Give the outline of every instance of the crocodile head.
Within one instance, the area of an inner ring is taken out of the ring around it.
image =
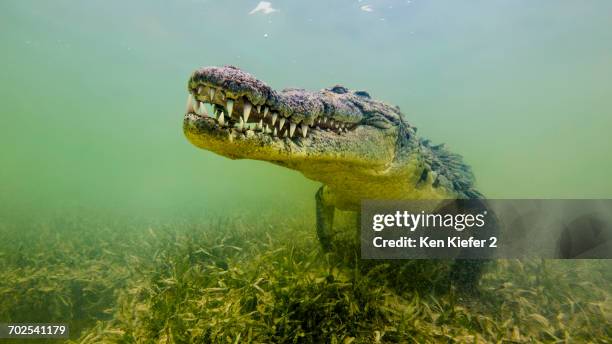
[[[341,179],[347,181],[384,175],[392,168],[397,156],[398,147],[412,141],[411,134],[415,132],[402,118],[398,107],[391,106],[372,99],[366,91],[352,91],[339,85],[318,91],[295,89],[275,90],[251,75],[233,66],[220,67],[208,67],[196,70],[191,76],[188,83],[189,94],[183,128],[187,139],[196,146],[233,159],[251,159],[262,160],[300,171],[308,178],[326,183],[332,183]]]

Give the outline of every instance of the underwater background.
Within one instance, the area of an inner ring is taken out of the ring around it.
[[[612,29],[612,3],[607,1],[338,1],[272,1],[266,9],[251,13],[259,1],[52,1],[6,0],[0,2],[0,265],[0,322],[54,320],[72,323],[72,340],[86,342],[257,342],[434,342],[457,338],[457,342],[524,341],[610,342],[612,270],[608,261],[560,262],[502,262],[483,278],[484,297],[477,302],[491,308],[477,311],[445,294],[434,296],[415,290],[389,292],[385,283],[320,253],[314,232],[314,195],[319,185],[292,171],[257,161],[233,161],[190,146],[182,132],[188,77],[195,68],[212,65],[236,65],[276,88],[295,87],[318,89],[338,84],[367,91],[375,98],[400,106],[408,122],[420,129],[417,133],[462,155],[476,175],[478,189],[489,198],[611,198],[612,161]],[[434,269],[422,269],[423,280],[435,281]],[[404,307],[389,312],[389,303]]]

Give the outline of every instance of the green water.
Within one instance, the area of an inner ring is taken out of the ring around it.
[[[612,80],[612,32],[609,25],[612,5],[606,1],[580,2],[481,1],[468,3],[449,1],[372,1],[370,13],[359,9],[365,2],[350,1],[271,4],[279,13],[247,15],[257,2],[191,1],[175,2],[4,1],[0,4],[1,84],[0,146],[2,165],[0,172],[0,197],[3,205],[36,209],[79,206],[104,207],[138,210],[210,209],[225,210],[248,209],[265,203],[275,207],[307,205],[317,186],[297,173],[258,162],[228,160],[192,147],[182,136],[181,125],[186,95],[186,81],[191,71],[199,66],[233,64],[246,69],[276,88],[293,86],[316,89],[339,83],[355,89],[366,89],[375,97],[400,106],[410,123],[435,142],[445,142],[473,166],[480,190],[490,197],[611,197],[612,156],[609,132],[612,127]]]
[[[312,244],[304,244],[313,252],[317,250],[312,217],[315,193],[319,185],[294,172],[259,161],[233,161],[193,147],[181,134],[189,73],[201,66],[235,64],[276,88],[295,87],[318,89],[337,84],[368,91],[373,97],[400,106],[408,122],[419,128],[419,134],[462,154],[475,173],[479,190],[491,198],[612,198],[612,145],[609,134],[612,128],[612,1],[389,1],[271,1],[277,12],[248,14],[259,1],[56,1],[4,0],[0,4],[0,215],[37,220],[46,216],[63,219],[60,225],[89,233],[92,239],[74,243],[75,257],[92,258],[80,248],[98,245],[116,253],[125,249],[112,247],[122,241],[122,227],[76,225],[61,214],[109,214],[123,218],[180,218],[184,215],[272,215],[284,226],[295,217]],[[20,232],[19,222],[1,221],[0,230]],[[56,241],[53,224],[41,228],[42,238]],[[598,302],[607,298],[587,290],[584,294]],[[137,255],[139,244],[132,243],[129,253]],[[141,251],[145,262],[155,251]],[[510,276],[522,276],[522,272],[512,270]],[[0,264],[7,257],[0,249]],[[603,328],[595,323],[592,334]],[[325,260],[305,257],[317,263]]]

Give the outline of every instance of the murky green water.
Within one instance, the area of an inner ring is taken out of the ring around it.
[[[242,210],[258,204],[293,205],[308,202],[317,187],[296,173],[257,162],[234,162],[191,147],[182,136],[181,122],[186,92],[186,80],[192,70],[199,66],[233,64],[248,70],[274,87],[296,86],[316,89],[339,83],[355,89],[365,89],[378,98],[400,106],[410,122],[434,142],[446,142],[473,166],[481,190],[491,197],[610,197],[612,193],[609,129],[612,125],[612,81],[612,33],[609,22],[612,5],[606,2],[486,2],[468,3],[412,1],[374,1],[370,13],[359,9],[367,2],[348,1],[271,4],[280,12],[248,14],[257,2],[188,1],[184,2],[59,2],[3,1],[1,7],[2,116],[0,126],[2,204],[38,208],[54,206],[100,206],[139,209],[207,208]]]
[[[273,214],[283,221],[312,210],[317,185],[294,172],[261,162],[229,160],[192,147],[183,136],[182,127],[187,77],[199,66],[232,64],[247,70],[277,89],[292,86],[317,89],[337,84],[368,91],[375,97],[400,106],[409,122],[419,128],[419,135],[444,143],[464,156],[475,172],[479,189],[490,198],[612,198],[612,160],[610,134],[612,127],[612,32],[611,27],[612,3],[605,1],[384,1],[271,1],[277,12],[248,14],[259,1],[63,1],[3,0],[0,5],[0,215],[20,214],[35,219],[42,215],[96,211],[130,217],[179,217],[183,214]]]

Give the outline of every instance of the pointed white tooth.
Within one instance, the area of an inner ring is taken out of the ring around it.
[[[302,124],[301,126],[302,136],[305,138],[307,136],[308,126],[307,124]]]
[[[274,128],[273,131],[273,136],[277,136],[277,128]]]
[[[268,124],[265,124],[263,131],[265,133],[269,133],[270,131]]]
[[[296,124],[292,122],[291,124],[290,122],[290,134],[289,132],[290,137],[293,137],[294,131],[295,133],[296,125]]]
[[[239,119],[238,127],[241,131],[244,127],[244,122],[242,118]]]
[[[226,105],[228,116],[231,117],[233,110],[234,100],[230,99],[228,99]]]
[[[198,114],[200,113],[200,110],[199,103],[194,97],[192,108],[193,106],[194,111]]]
[[[210,88],[209,91],[209,95],[211,102],[214,100],[215,93],[215,89],[214,88]]]
[[[263,128],[263,121],[261,118],[258,124],[258,128],[261,128],[259,129]]]
[[[263,106],[259,105],[257,107],[257,111],[260,115],[261,113],[261,107]]]
[[[222,112],[220,112],[218,119],[218,121],[220,125],[224,125],[224,113]]]
[[[267,108],[269,107],[264,106],[263,113],[263,118],[266,118],[268,114],[269,109]]]
[[[193,106],[193,97],[190,93],[187,100],[186,111],[188,113],[190,113],[195,112]]]
[[[279,121],[279,130],[282,129],[285,122],[285,118],[281,118]]]
[[[202,94],[203,88],[203,86],[198,86],[197,90],[197,94],[199,95]]]
[[[276,114],[278,113],[273,113],[272,116],[271,120],[271,124],[274,125],[276,121],[278,115]]]
[[[244,122],[247,122],[249,116],[251,111],[252,105],[248,100],[245,100],[243,108],[243,114]]]

